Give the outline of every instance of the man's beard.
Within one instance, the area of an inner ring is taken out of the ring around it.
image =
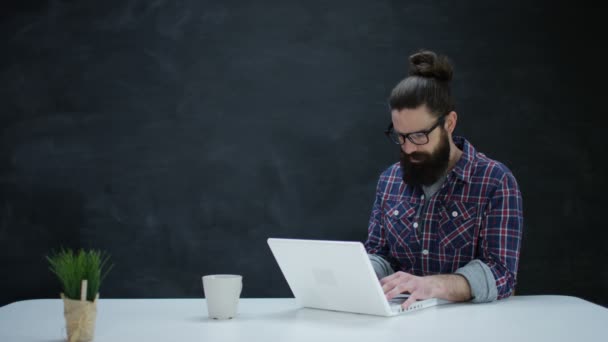
[[[442,132],[439,144],[435,150],[431,153],[423,152],[417,152],[407,155],[401,149],[400,158],[400,162],[403,175],[403,181],[407,184],[416,186],[421,185],[428,186],[438,181],[445,173],[449,162],[450,150],[450,146],[447,132],[441,128]],[[417,163],[411,163],[410,158],[416,159]]]

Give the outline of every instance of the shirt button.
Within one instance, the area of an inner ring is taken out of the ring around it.
[[[421,200],[424,200],[425,199],[425,195],[421,195]]]
[[[458,216],[458,212],[457,211],[453,211],[452,214],[453,217],[457,217]]]
[[[418,228],[418,224],[416,221],[413,225],[414,228]]]
[[[395,216],[399,215],[399,211],[398,210],[394,210],[393,215]]]
[[[428,255],[429,253],[429,251],[425,249],[425,250],[422,251],[423,256],[424,255]]]

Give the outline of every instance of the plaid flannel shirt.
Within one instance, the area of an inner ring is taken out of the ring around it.
[[[368,229],[368,238],[365,244],[368,254],[378,254],[391,263],[394,269],[421,276],[452,273],[476,258],[487,265],[494,275],[499,299],[509,297],[515,289],[523,226],[522,198],[515,178],[506,166],[477,152],[465,138],[454,136],[454,142],[463,152],[461,158],[449,173],[441,188],[432,198],[426,199],[421,188],[408,185],[403,182],[400,164],[396,163],[382,173],[379,180]],[[428,201],[425,211],[420,210],[424,207],[424,201]]]

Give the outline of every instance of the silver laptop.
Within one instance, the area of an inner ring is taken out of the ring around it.
[[[358,242],[288,239],[268,238],[268,244],[279,266],[299,305],[305,307],[329,310],[385,316],[392,316],[406,312],[410,312],[450,302],[436,298],[418,301],[410,306],[407,311],[402,309],[401,304],[407,299],[407,295],[402,295],[390,301],[387,300],[372,266],[363,244]]]

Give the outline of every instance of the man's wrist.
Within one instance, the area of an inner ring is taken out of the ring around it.
[[[457,274],[448,274],[446,275],[440,275],[430,276],[435,278],[433,282],[433,286],[431,292],[432,297],[454,301],[467,301],[471,299],[471,290],[468,281],[464,276]]]

